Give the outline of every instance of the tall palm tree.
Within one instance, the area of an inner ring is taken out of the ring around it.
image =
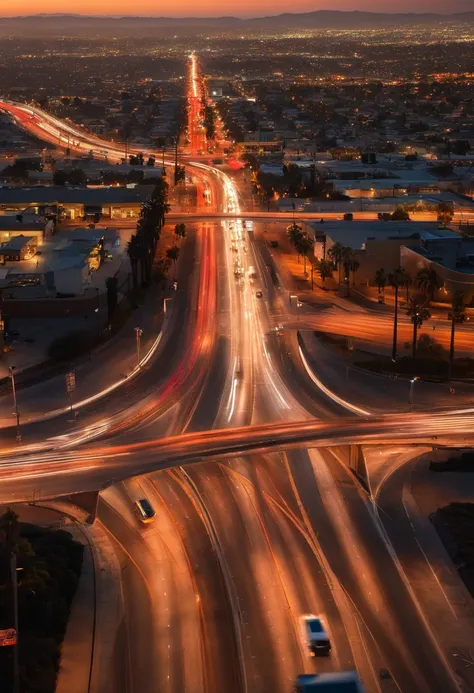
[[[298,261],[299,263],[300,254],[299,245],[302,234],[302,227],[294,223],[287,227],[286,232],[290,242],[295,248],[298,254]]]
[[[327,260],[320,260],[318,264],[318,272],[322,281],[324,287],[326,278],[332,277],[333,271],[333,267],[332,263]]]
[[[414,282],[415,286],[420,289],[427,299],[433,302],[436,293],[443,285],[443,281],[436,271],[433,267],[425,267],[419,271],[415,277]]]
[[[398,303],[399,289],[406,284],[406,272],[400,267],[395,270],[395,271],[388,274],[388,282],[393,288],[395,292],[395,304],[394,321],[393,332],[392,355],[392,361],[395,362],[397,357],[397,341],[398,319]]]
[[[462,322],[465,315],[464,311],[465,297],[463,293],[459,292],[455,292],[452,297],[451,312],[451,328],[448,375],[450,380],[452,376],[452,370],[454,358],[455,344],[455,326],[457,322]]]
[[[360,267],[360,261],[356,258],[354,258],[351,262],[349,268],[350,272],[352,272],[352,281],[354,287],[355,285],[355,276],[357,272]]]
[[[328,256],[333,262],[338,273],[338,283],[340,284],[341,280],[341,276],[342,262],[345,248],[340,242],[336,242],[328,251]]]
[[[132,274],[132,282],[134,291],[136,291],[138,287],[138,273],[139,251],[139,244],[138,239],[136,234],[133,234],[130,239],[127,246],[127,254],[129,258]]]
[[[302,233],[298,241],[298,246],[297,248],[299,253],[303,256],[304,262],[304,273],[306,276],[306,267],[307,255],[312,249],[314,244],[312,239],[305,233]]]
[[[354,249],[350,247],[344,247],[341,260],[344,271],[345,279],[348,279],[350,274],[351,270],[352,263],[356,260],[356,254]]]
[[[384,293],[387,282],[387,275],[384,268],[379,268],[375,274],[374,281],[378,288],[379,295]]]
[[[423,322],[428,319],[431,315],[430,311],[427,305],[426,298],[423,296],[411,296],[408,302],[407,316],[409,316],[413,326],[412,358],[416,359],[417,339],[418,329],[422,326]]]

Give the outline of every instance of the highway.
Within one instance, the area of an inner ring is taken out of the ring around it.
[[[178,294],[162,341],[146,369],[126,389],[96,401],[89,412],[86,407],[76,430],[65,433],[62,418],[54,417],[25,426],[26,444],[20,449],[8,442],[0,453],[0,502],[31,501],[103,488],[98,513],[122,561],[128,630],[133,634],[128,643],[129,677],[122,690],[143,692],[220,691],[244,692],[290,691],[296,673],[358,668],[369,693],[457,691],[449,669],[372,519],[362,490],[344,466],[344,445],[473,445],[474,410],[348,417],[346,404],[308,382],[304,384],[294,335],[277,336],[273,329],[277,315],[288,315],[287,294],[266,269],[268,260],[242,210],[238,192],[229,176],[203,163],[195,163],[191,169],[214,187],[214,204],[221,218],[194,220],[183,255]],[[80,149],[109,147],[107,157],[120,156],[118,148],[45,118],[33,111],[34,118],[23,110],[16,114],[27,128],[58,139]],[[301,631],[301,616],[311,611],[325,617],[334,647],[330,658],[310,659]],[[133,502],[146,495],[158,514],[153,524],[141,525],[133,512]],[[197,57],[190,59],[189,100],[196,98]],[[391,671],[392,681],[379,680],[381,668]],[[199,113],[195,108],[189,126],[198,128]]]

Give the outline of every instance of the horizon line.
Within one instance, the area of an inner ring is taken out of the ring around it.
[[[410,15],[427,16],[425,15],[443,17],[470,14],[474,14],[474,11],[469,10],[465,11],[450,11],[446,12],[434,11],[383,11],[361,10],[342,10],[336,9],[323,8],[319,9],[300,12],[294,12],[288,11],[275,14],[241,15],[216,14],[214,15],[194,15],[190,14],[176,15],[152,14],[101,14],[103,13],[93,14],[89,13],[85,14],[74,12],[44,12],[6,15],[0,14],[0,19],[19,19],[43,17],[93,18],[116,19],[130,19],[134,18],[141,19],[153,18],[170,20],[175,19],[239,19],[243,20],[290,15],[294,16],[321,13],[325,12],[329,13],[350,14],[366,14],[384,16],[404,16]]]

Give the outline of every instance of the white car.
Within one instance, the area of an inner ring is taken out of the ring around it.
[[[309,650],[313,656],[328,655],[331,649],[331,644],[325,628],[323,620],[319,617],[314,615],[307,615],[303,617],[303,622],[305,633],[305,637]]]

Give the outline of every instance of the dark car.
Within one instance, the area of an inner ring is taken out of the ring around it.
[[[152,522],[156,514],[154,509],[146,498],[142,498],[135,502],[135,510],[141,522],[148,523]]]

